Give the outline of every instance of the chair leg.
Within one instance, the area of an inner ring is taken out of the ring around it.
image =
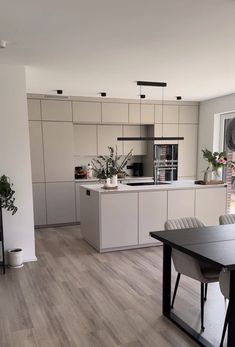
[[[208,283],[206,283],[205,286],[205,292],[204,301],[208,300],[207,299],[207,293],[208,287]]]
[[[224,341],[225,335],[227,328],[229,316],[229,304],[228,306],[225,318],[223,329],[220,343],[219,347],[223,347],[223,343]]]
[[[204,324],[204,283],[201,283],[201,330],[203,331],[205,329]]]
[[[172,300],[171,307],[173,310],[174,304],[174,303],[178,287],[181,275],[179,272],[177,275],[177,277],[174,290],[173,296]]]

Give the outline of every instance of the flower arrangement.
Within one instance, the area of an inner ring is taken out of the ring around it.
[[[2,175],[0,178],[0,207],[6,209],[6,210],[11,212],[13,216],[16,213],[18,208],[15,205],[15,196],[14,198],[15,191],[11,188],[13,185],[10,181],[10,180],[6,175]]]
[[[233,161],[228,161],[226,152],[225,151],[221,152],[214,152],[208,150],[208,149],[204,149],[202,150],[203,154],[203,158],[209,163],[209,165],[206,170],[212,169],[212,171],[215,171],[218,176],[218,169],[227,166],[232,167],[234,170],[235,166],[235,162]]]
[[[115,151],[113,147],[108,147],[109,151],[109,155],[101,156],[91,161],[92,167],[92,169],[96,177],[100,179],[105,179],[113,177],[114,175],[118,175],[120,174],[124,176],[127,174],[124,170],[127,164],[131,158],[133,149],[131,149],[129,153],[126,156],[118,155],[117,150],[117,145]]]

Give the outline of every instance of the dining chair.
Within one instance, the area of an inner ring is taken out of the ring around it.
[[[220,286],[221,291],[225,298],[225,299],[229,299],[229,290],[230,276],[230,272],[228,271],[222,271],[220,274],[219,280]],[[235,214],[224,214],[226,215],[222,215],[219,217],[219,221],[220,225],[231,224],[235,224]],[[227,328],[229,315],[229,303],[228,305],[227,311],[226,313],[224,325],[221,339],[220,346],[221,347],[223,346],[224,339]]]
[[[229,299],[230,281],[230,272],[228,271],[221,271],[220,274],[219,279],[220,289],[222,293],[226,299]],[[227,310],[224,323],[221,340],[220,345],[220,347],[224,346],[223,345],[225,335],[227,328],[229,316],[230,310],[230,305],[228,304]]]
[[[174,290],[172,299],[171,308],[173,308],[176,295],[181,275],[182,274],[198,281],[201,283],[201,330],[205,330],[204,323],[204,302],[207,298],[207,291],[208,283],[217,282],[219,281],[220,268],[215,267],[209,264],[202,263],[194,258],[175,249],[172,249],[172,257],[174,266],[177,273],[177,277]],[[165,221],[165,230],[183,229],[204,227],[204,225],[198,218],[194,217],[184,217],[186,218],[173,219]]]
[[[219,217],[219,221],[220,225],[231,224],[235,224],[235,214],[225,214],[227,215],[222,215]]]

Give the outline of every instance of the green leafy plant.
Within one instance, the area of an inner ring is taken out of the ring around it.
[[[92,166],[92,168],[96,177],[100,179],[105,179],[110,178],[115,175],[120,175],[125,176],[126,174],[125,170],[124,170],[127,164],[131,158],[133,149],[132,148],[126,156],[118,155],[117,150],[117,145],[115,149],[115,151],[113,147],[108,147],[109,151],[109,155],[101,156],[92,160],[91,162]]]
[[[230,160],[231,161],[228,161],[226,152],[225,151],[221,152],[214,152],[207,150],[209,149],[204,149],[202,150],[203,154],[203,158],[207,161],[209,165],[208,164],[207,170],[211,169],[217,172],[218,172],[218,169],[222,167],[228,166],[234,169],[235,167],[235,162]]]
[[[10,181],[9,177],[5,176],[7,175],[2,175],[0,178],[0,206],[8,211],[10,211],[12,214],[13,215],[17,212],[18,208],[15,206],[14,201],[15,203],[15,198],[14,196],[15,192],[12,188],[13,184]]]

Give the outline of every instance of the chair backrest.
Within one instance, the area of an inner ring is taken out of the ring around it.
[[[235,224],[235,214],[229,214],[225,215],[221,215],[219,218],[219,221],[220,225],[231,224]]]
[[[181,229],[192,228],[197,228],[205,226],[198,218],[194,217],[183,217],[185,218],[171,219],[166,221],[165,224],[165,230]]]

